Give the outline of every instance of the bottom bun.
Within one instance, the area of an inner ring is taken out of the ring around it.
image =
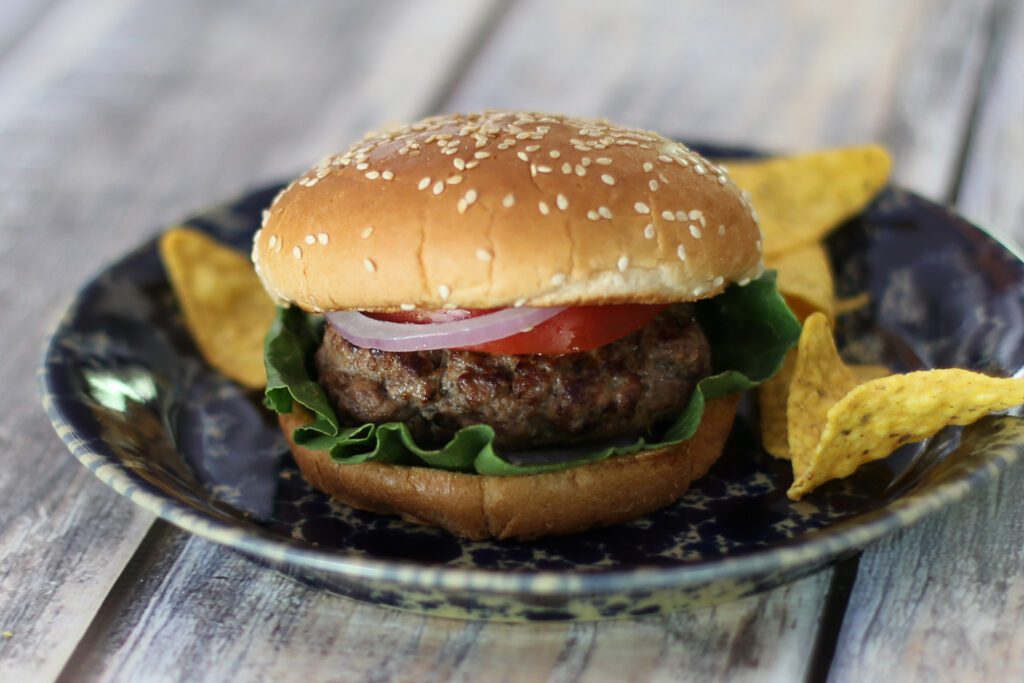
[[[720,455],[732,425],[739,397],[735,395],[709,401],[698,430],[690,440],[671,446],[629,455],[622,455],[566,470],[541,474],[503,477],[453,472],[430,468],[377,463],[341,464],[332,461],[327,453],[298,447],[290,437],[296,428],[313,420],[311,414],[297,407],[279,419],[303,476],[312,486],[353,507],[381,514],[396,515],[410,522],[441,527],[454,534],[476,540],[488,538],[526,540],[543,536],[564,535],[634,519],[673,503],[685,493],[693,481],[704,475]]]

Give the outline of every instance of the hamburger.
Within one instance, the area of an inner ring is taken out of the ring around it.
[[[532,539],[631,520],[673,503],[718,459],[733,422],[739,393],[772,376],[800,330],[761,263],[761,237],[753,207],[721,166],[656,133],[589,119],[514,111],[443,115],[366,137],[341,154],[329,156],[285,188],[271,204],[254,239],[252,258],[263,285],[278,305],[278,316],[266,339],[267,405],[275,410],[301,473],[314,487],[353,507],[436,526],[468,538]]]

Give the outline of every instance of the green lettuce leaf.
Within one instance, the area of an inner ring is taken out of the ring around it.
[[[494,431],[489,425],[474,425],[459,430],[451,440],[439,449],[426,449],[419,446],[403,423],[365,424],[353,427],[342,427],[326,395],[313,376],[311,361],[323,335],[323,321],[294,307],[278,309],[276,319],[265,339],[265,360],[267,375],[266,403],[274,412],[289,413],[296,401],[316,416],[313,422],[294,431],[293,440],[306,448],[328,452],[339,463],[388,462],[499,476],[523,475],[566,469],[616,455],[663,447],[689,439],[698,428],[707,400],[750,389],[771,377],[780,368],[786,352],[799,339],[800,325],[775,288],[775,273],[771,271],[744,287],[732,286],[719,296],[697,303],[696,315],[712,349],[713,374],[699,383],[685,408],[661,434],[623,446],[596,447],[593,451],[582,450],[578,456],[562,462],[521,466],[508,461],[493,447]]]

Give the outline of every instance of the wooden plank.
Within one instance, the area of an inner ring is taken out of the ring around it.
[[[48,680],[56,676],[150,524],[152,518],[103,486],[71,458],[52,431],[40,409],[34,373],[44,336],[78,285],[101,266],[182,213],[272,177],[286,175],[360,132],[371,121],[416,116],[444,84],[493,4],[489,2],[391,3],[304,3],[303,12],[273,2],[256,10],[197,1],[169,3],[106,0],[69,3],[18,42],[10,61],[0,61],[0,91],[10,85],[22,98],[0,93],[0,183],[6,197],[0,205],[0,295],[4,302],[0,383],[0,521],[0,646],[0,680]],[[98,14],[82,20],[85,8]]]
[[[235,680],[258,681],[307,680],[424,682],[454,680],[518,681],[637,680],[759,680],[759,670],[781,666],[775,659],[790,660],[785,668],[800,668],[811,638],[819,603],[806,597],[821,593],[827,578],[823,573],[772,593],[769,599],[753,598],[708,609],[644,620],[601,623],[520,625],[434,619],[370,607],[306,588],[202,541],[173,530],[147,554],[148,564],[135,568],[127,592],[118,598],[119,610],[103,628],[90,632],[69,668],[72,678],[107,681],[161,679],[161,672],[172,672],[176,680],[219,681],[229,672]],[[695,644],[716,649],[717,658],[692,658]],[[747,629],[752,619],[770,620],[777,630]],[[778,640],[795,647],[777,648]]]
[[[984,16],[963,9],[970,3],[857,3],[855,7],[791,4],[724,9],[709,3],[526,2],[515,5],[445,109],[471,109],[486,106],[531,107],[602,115],[671,132],[778,148],[803,148],[881,138],[899,150],[900,169],[952,168],[969,109],[970,83],[980,67],[976,41]],[[634,622],[529,627],[430,620],[359,606],[304,589],[199,540],[183,541],[177,531],[173,541],[138,558],[147,565],[139,591],[113,597],[110,614],[84,641],[69,672],[110,681],[180,667],[201,678],[336,678],[340,680],[713,680],[717,679],[798,680],[805,678],[830,575],[826,573],[765,595],[710,610]],[[920,108],[919,116],[943,123],[925,138],[897,123],[907,107]],[[950,182],[949,173],[930,175],[910,170],[902,177],[929,191],[940,194]],[[947,95],[937,99],[928,88],[913,89],[915,78],[935,72],[944,68]],[[960,20],[960,49],[932,28],[953,23]],[[742,50],[722,48],[723,35]]]
[[[1019,3],[1005,2],[994,24],[996,35],[996,53],[992,67],[992,76],[979,107],[976,127],[965,163],[960,191],[957,201],[958,208],[981,225],[994,230],[1020,245],[1024,243],[1024,194],[1019,189],[1024,179],[1024,34],[1024,10]]]
[[[830,678],[835,681],[895,680],[946,681],[1024,681],[1024,463],[1018,463],[993,484],[927,522],[864,553]],[[1024,240],[1024,200],[1019,189],[1024,183],[1024,70],[1024,5],[1006,2],[992,24],[996,31],[992,77],[981,101],[958,204],[971,217],[1020,243]]]

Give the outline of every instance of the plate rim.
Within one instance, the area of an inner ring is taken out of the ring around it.
[[[487,594],[522,594],[563,597],[617,592],[692,588],[723,580],[743,581],[798,568],[814,569],[834,561],[900,529],[910,527],[930,515],[960,501],[1022,457],[1024,442],[1000,449],[974,465],[960,464],[945,479],[924,490],[911,491],[877,508],[789,540],[732,556],[661,566],[582,572],[573,569],[533,571],[455,567],[404,560],[389,560],[341,555],[337,550],[326,551],[256,526],[225,520],[164,493],[121,463],[119,457],[94,450],[62,403],[74,399],[61,396],[56,371],[61,335],[70,325],[88,295],[113,268],[156,248],[159,233],[110,261],[77,290],[47,337],[38,372],[43,407],[56,433],[78,461],[119,494],[179,528],[242,553],[258,561],[412,588],[461,590]],[[957,213],[952,207],[931,200],[893,183],[883,189],[897,191],[946,211],[992,240],[1024,266],[1024,249]],[[187,224],[219,207],[229,206],[280,184],[264,185],[212,205],[180,223]]]

